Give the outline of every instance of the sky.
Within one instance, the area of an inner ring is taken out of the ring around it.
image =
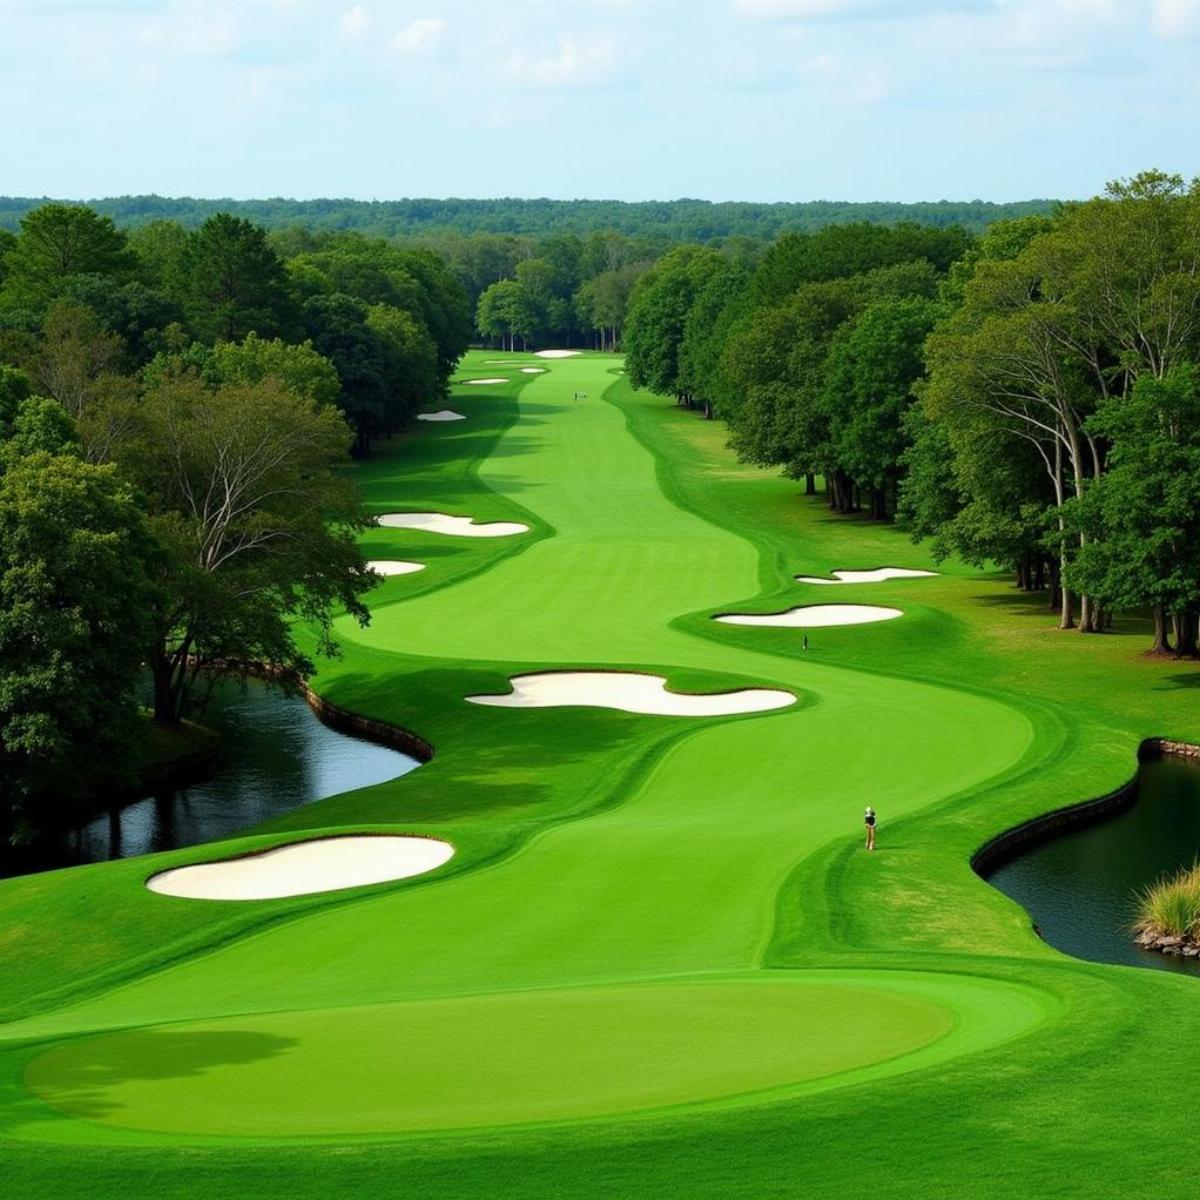
[[[142,193],[212,197],[525,197],[774,201],[1071,198],[1095,194],[1109,181],[1153,166],[1190,176],[1200,170],[1200,0],[478,0],[0,0],[0,194],[81,198]]]

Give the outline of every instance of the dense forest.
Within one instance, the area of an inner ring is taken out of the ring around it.
[[[600,230],[679,241],[706,241],[730,237],[769,239],[786,230],[812,231],[833,223],[893,223],[911,220],[938,226],[959,225],[977,233],[996,220],[1049,212],[1055,203],[1047,199],[998,204],[979,200],[912,203],[815,201],[794,203],[715,202],[695,200],[627,202],[604,200],[494,199],[405,199],[385,202],[330,199],[209,200],[152,196],[127,196],[88,201],[88,206],[125,228],[167,219],[193,229],[219,212],[247,218],[269,230],[300,226],[316,232],[356,231],[383,238],[487,232],[537,236],[559,233],[582,235]],[[0,227],[16,231],[21,216],[51,200],[0,196]]]
[[[836,226],[811,234],[784,234],[754,261],[700,245],[675,247],[639,279],[629,302],[624,344],[630,380],[728,421],[733,445],[746,461],[779,467],[815,491],[821,479],[831,510],[902,522],[943,556],[1011,568],[1020,587],[1044,591],[1063,628],[1100,632],[1117,612],[1148,611],[1155,616],[1154,652],[1196,655],[1200,620],[1200,184],[1150,171],[1110,186],[1103,196],[1046,214],[995,223],[978,239],[957,228]]]
[[[194,712],[207,665],[242,670],[266,664],[285,677],[312,672],[310,653],[294,637],[297,619],[316,632],[317,650],[330,653],[329,622],[339,610],[367,619],[360,596],[373,582],[355,539],[367,522],[344,464],[443,394],[472,333],[470,298],[454,273],[430,251],[349,235],[305,245],[285,260],[260,226],[220,213],[191,230],[164,221],[127,233],[88,207],[47,204],[25,215],[16,234],[0,234],[0,841],[18,839],[97,786],[114,787],[140,732],[137,691],[145,672],[153,679],[153,718],[176,729]]]

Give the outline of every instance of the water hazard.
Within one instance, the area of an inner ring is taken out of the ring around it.
[[[340,733],[323,724],[300,696],[289,696],[255,679],[242,684],[228,679],[217,683],[203,722],[220,735],[221,761],[212,779],[196,785],[164,789],[23,852],[17,861],[0,862],[0,877],[178,848],[224,838],[316,800],[399,777],[419,765],[417,760],[395,750]]]
[[[1147,886],[1194,863],[1200,854],[1200,765],[1170,758],[1146,762],[1141,768],[1138,797],[1134,805],[1094,826],[1073,830],[1023,852],[988,875],[988,881],[1026,908],[1046,942],[1078,958],[1200,975],[1200,962],[1142,950],[1133,943],[1130,927],[1135,918],[1136,895]]]

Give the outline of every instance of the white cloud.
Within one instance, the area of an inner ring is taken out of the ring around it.
[[[356,39],[362,36],[370,26],[371,20],[367,11],[362,4],[356,4],[344,12],[341,19],[342,26],[345,36],[351,39]]]
[[[584,37],[564,35],[558,38],[556,51],[548,54],[537,54],[520,47],[511,52],[505,66],[506,73],[514,80],[528,85],[545,88],[589,87],[601,82],[611,73],[617,58],[616,42],[612,37],[591,35]]]
[[[1151,18],[1152,28],[1159,37],[1169,40],[1185,39],[1195,36],[1200,30],[1200,0],[1154,0]]]
[[[412,22],[393,37],[391,45],[396,52],[407,55],[426,54],[432,51],[440,41],[446,29],[446,22],[439,18],[419,18]]]
[[[196,0],[174,0],[165,13],[142,26],[137,35],[141,44],[164,52],[186,56],[204,56],[225,54],[232,50],[237,43],[235,23],[229,11]]]

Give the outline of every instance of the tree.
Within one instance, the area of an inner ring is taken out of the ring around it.
[[[295,310],[286,272],[261,228],[243,219],[219,212],[189,236],[179,260],[174,286],[196,335],[204,342],[240,341],[251,331],[268,338],[290,332],[295,325]]]
[[[25,215],[20,221],[20,233],[11,249],[5,255],[5,294],[19,300],[42,308],[56,297],[62,295],[70,282],[86,276],[125,277],[135,264],[124,237],[109,218],[100,216],[90,208],[76,205],[46,204]]]
[[[359,453],[367,453],[373,438],[386,429],[388,404],[385,352],[379,336],[367,324],[369,309],[365,304],[341,293],[314,297],[303,305],[303,318],[306,331],[316,351],[332,362],[340,379],[342,391],[341,407],[356,431],[356,444]]]
[[[388,305],[375,305],[368,310],[367,326],[379,340],[387,400],[383,417],[384,431],[391,433],[422,406],[441,394],[444,387],[439,376],[437,348],[424,324],[407,311]]]
[[[66,300],[58,300],[49,307],[38,348],[29,365],[32,378],[42,392],[58,401],[73,419],[78,419],[105,379],[116,374],[124,355],[124,343],[118,335],[106,330],[92,309]]]
[[[358,597],[373,581],[354,537],[367,523],[352,485],[342,470],[352,435],[340,413],[295,394],[273,378],[256,383],[207,386],[195,375],[161,383],[144,395],[136,428],[115,449],[115,457],[146,494],[153,529],[167,551],[148,658],[153,677],[156,719],[173,725],[184,715],[197,671],[214,664],[268,664],[283,672],[310,673],[315,667],[294,638],[297,619],[315,627],[320,653],[336,652],[330,634],[333,615],[343,609],[365,624],[368,614]]]
[[[153,595],[150,574],[157,551],[132,490],[112,466],[89,465],[72,454],[34,450],[9,459],[0,477],[0,833],[21,841],[32,827],[64,813],[95,777],[97,764],[126,763],[136,714],[134,688],[141,672]],[[40,411],[23,410],[18,422],[25,435],[52,418],[42,401]]]
[[[683,246],[671,251],[638,280],[631,297],[624,333],[627,373],[633,386],[647,388],[665,395],[686,396],[680,375],[679,357],[687,318],[698,293],[724,265],[717,251],[697,246]]]
[[[920,296],[878,300],[835,334],[824,370],[823,408],[828,422],[831,462],[860,486],[870,490],[872,515],[881,519],[887,515],[889,496],[895,504],[907,441],[905,415],[913,400],[913,388],[924,372],[922,347],[938,316],[937,304]]]
[[[1111,441],[1108,472],[1068,508],[1068,524],[1090,534],[1068,570],[1074,586],[1094,596],[1102,608],[1113,611],[1150,608],[1155,617],[1154,653],[1169,653],[1168,617],[1172,618],[1179,653],[1191,655],[1197,653],[1197,622],[1200,615],[1200,369],[1190,363],[1173,367],[1162,380],[1148,374],[1139,379],[1128,398],[1107,397],[1089,423],[1092,431]]]
[[[214,381],[230,384],[254,385],[270,379],[279,383],[294,395],[310,401],[318,407],[338,406],[342,391],[340,378],[334,364],[315,349],[311,341],[291,345],[281,339],[265,339],[251,332],[241,343],[221,342],[206,352],[207,362],[200,371]]]
[[[539,315],[533,299],[522,285],[515,279],[501,281],[489,287],[480,297],[476,318],[477,327],[484,337],[500,339],[502,348],[515,351],[515,341],[518,336],[524,341],[533,336],[539,321]]]

